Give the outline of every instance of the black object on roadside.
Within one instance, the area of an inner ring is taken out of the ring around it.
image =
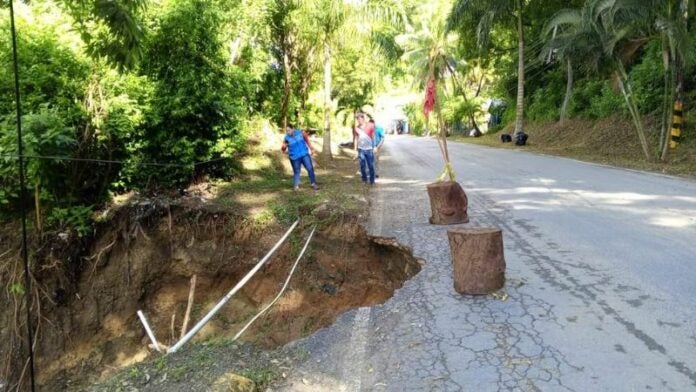
[[[523,132],[520,132],[516,134],[516,137],[515,144],[519,146],[525,146],[528,138],[528,136],[527,134]]]
[[[504,143],[511,142],[512,140],[512,139],[511,135],[507,134],[501,134],[500,137],[501,142]]]

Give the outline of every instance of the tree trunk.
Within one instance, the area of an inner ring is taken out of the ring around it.
[[[41,215],[41,211],[40,188],[40,179],[36,180],[34,196],[35,200],[36,227],[40,235],[43,231]]]
[[[485,78],[485,73],[482,68],[481,72],[481,76],[474,96],[474,98],[480,97],[479,96],[482,90],[484,78]]]
[[[324,65],[324,124],[323,147],[323,155],[330,159],[332,158],[331,147],[331,132],[330,128],[331,98],[331,85],[332,81],[331,68],[331,49],[327,41],[324,45],[325,62]]]
[[[620,59],[615,59],[615,65],[617,69],[617,77],[621,90],[626,102],[633,120],[645,158],[650,162],[650,154],[647,139],[640,114],[637,107],[628,76]]]
[[[504,258],[502,231],[498,228],[461,228],[448,231],[448,235],[453,266],[454,289],[461,294],[471,294],[475,295],[489,294],[498,290],[504,286],[506,264]]]
[[[299,126],[304,126],[304,122],[303,118],[305,110],[307,98],[307,92],[309,84],[309,78],[310,78],[309,74],[302,75],[300,94],[300,105],[297,113],[297,117],[296,121]]]
[[[432,214],[429,220],[430,224],[444,225],[466,223],[469,221],[467,211],[468,199],[463,189],[457,182],[451,181],[431,183],[426,186],[430,201]]]
[[[284,82],[283,93],[281,108],[281,117],[283,132],[288,125],[287,116],[289,104],[289,100],[291,87],[291,69],[289,55],[287,54],[287,50],[284,50],[283,57]]]
[[[470,113],[469,116],[469,120],[471,121],[472,125],[477,132],[481,133],[480,129],[476,121],[474,113]],[[462,91],[462,96],[466,104],[469,105],[469,101],[467,95],[466,97],[466,92],[463,88]]]
[[[670,105],[676,104],[675,99],[682,104],[681,110],[683,115],[683,111],[684,69],[683,57],[681,53],[676,52],[676,57],[673,62],[673,66],[670,70],[672,74],[671,98]],[[679,126],[682,131],[684,126],[683,121],[683,116],[676,119],[672,117],[672,108],[669,108],[670,112],[669,123],[669,127],[665,129],[665,133],[662,148],[660,159],[665,163],[667,160],[672,138],[672,127],[675,127],[675,120],[679,121]],[[682,0],[680,6],[679,22],[684,30],[688,34],[689,30],[688,21],[689,0]]]
[[[659,141],[659,150],[663,152],[664,145],[667,144],[669,130],[668,125],[669,121],[668,116],[671,115],[671,105],[669,97],[670,84],[669,69],[669,50],[667,47],[667,37],[663,31],[661,38],[662,42],[663,74],[663,92],[662,115],[661,127]]]
[[[665,138],[660,157],[661,161],[666,162],[668,158],[668,155],[673,137],[672,133],[673,129],[677,129],[682,132],[684,127],[683,120],[683,85],[684,81],[683,64],[678,58],[673,64],[671,69],[672,79],[672,86],[670,97],[670,106],[668,114],[669,116],[667,125]],[[682,104],[677,108],[677,102]]]
[[[570,101],[572,96],[574,79],[572,64],[570,59],[566,59],[567,73],[567,84],[566,91],[563,103],[560,110],[560,124],[563,125],[567,119],[567,112]]]
[[[660,159],[666,162],[669,149],[669,144],[673,122],[673,106],[675,99],[676,92],[675,77],[676,69],[674,61],[668,56],[665,66],[664,87],[663,118],[660,137]],[[666,53],[669,56],[669,52]]]
[[[524,33],[522,19],[522,6],[518,0],[518,44],[519,48],[518,69],[518,86],[516,108],[516,113],[515,134],[523,132],[524,122],[524,97],[525,75],[524,48],[525,49]]]

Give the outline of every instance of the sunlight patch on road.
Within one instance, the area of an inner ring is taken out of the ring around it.
[[[661,217],[656,217],[650,220],[650,223],[654,225],[673,228],[686,228],[692,226],[696,226],[696,218],[685,216],[659,216]]]

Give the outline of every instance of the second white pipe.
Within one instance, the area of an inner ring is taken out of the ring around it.
[[[182,338],[174,345],[168,349],[167,353],[174,353],[192,338],[199,330],[203,328],[216,313],[230,300],[232,296],[248,282],[253,276],[268,260],[285,241],[298,224],[300,220],[297,220],[288,230],[284,235],[254,268],[245,275],[243,279],[232,288],[228,294],[224,297]]]
[[[255,316],[233,337],[232,341],[236,341],[255,321],[269,309],[279,300],[286,290],[293,275],[311,240],[314,234],[316,227],[312,229],[312,230],[304,246],[291,269],[282,288],[274,299]]]

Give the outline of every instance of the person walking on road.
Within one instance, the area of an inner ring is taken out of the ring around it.
[[[374,153],[375,142],[374,125],[368,122],[364,113],[358,113],[356,117],[358,124],[354,129],[354,148],[357,152],[357,156],[360,161],[360,169],[362,181],[371,185],[375,184]]]
[[[374,128],[375,132],[375,138],[374,159],[375,177],[379,179],[379,159],[381,150],[384,144],[385,138],[385,132],[383,127],[379,125],[375,124],[374,118],[369,120]]]
[[[313,156],[314,152],[308,137],[306,133],[299,129],[295,129],[291,124],[286,125],[286,132],[281,149],[283,152],[288,154],[292,167],[294,176],[293,179],[294,190],[298,192],[300,183],[301,171],[303,165],[308,174],[312,189],[319,190],[316,180],[311,156]]]

